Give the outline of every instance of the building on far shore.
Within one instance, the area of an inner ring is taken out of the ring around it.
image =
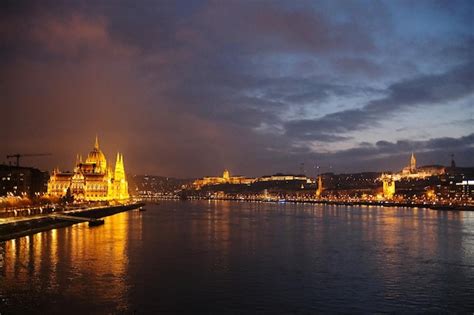
[[[242,176],[231,176],[229,170],[225,169],[221,177],[204,177],[200,179],[195,180],[192,185],[194,189],[198,190],[205,186],[225,184],[240,184],[247,185],[252,184],[256,180],[253,178],[249,178]]]
[[[2,164],[0,166],[0,196],[23,196],[25,195],[31,197],[46,192],[47,188],[47,183],[49,175],[48,173],[32,167],[15,166]]]
[[[424,196],[430,199],[436,199],[469,200],[473,198],[474,174],[474,168],[470,167],[457,167],[453,156],[450,167],[439,165],[429,165],[417,167],[415,155],[412,153],[409,164],[399,172],[391,174],[382,174],[379,179],[383,184],[384,198],[391,199],[395,194],[404,198],[410,198],[414,196]],[[393,181],[393,187],[388,183]],[[395,192],[395,181],[397,186]]]
[[[125,175],[123,156],[118,152],[114,172],[108,163],[105,156],[99,147],[98,137],[96,137],[94,148],[89,154],[85,162],[82,161],[82,157],[78,156],[76,160],[76,164],[73,172],[61,172],[56,169],[51,176],[48,183],[48,195],[56,197],[62,197],[68,194],[74,197],[74,200],[81,201],[100,201],[123,200],[129,198],[128,185]]]
[[[391,175],[383,174],[382,173],[381,179],[382,177],[383,189],[383,197],[388,200],[389,200],[393,199],[396,190],[395,189],[395,182],[392,177]]]
[[[331,200],[382,200],[424,202],[443,202],[447,200],[458,202],[472,203],[474,196],[474,167],[458,167],[452,159],[451,166],[431,165],[418,167],[415,154],[411,154],[408,165],[398,172],[369,172],[341,174],[327,173],[320,174],[316,180],[303,175],[291,174],[279,174],[250,178],[239,176],[231,177],[229,171],[225,170],[221,177],[206,177],[196,180],[190,185],[183,185],[181,196],[189,196],[209,198],[271,198],[311,198]]]
[[[417,167],[417,162],[414,153],[412,153],[409,165],[403,168],[400,172],[393,175],[395,180],[406,179],[417,179],[424,178],[432,176],[439,176],[445,174],[446,170],[446,167],[441,165],[429,165]]]
[[[299,183],[300,187],[303,184],[314,184],[314,181],[304,175],[300,175],[286,174],[278,173],[274,175],[267,175],[260,177],[256,178],[252,178],[241,176],[231,176],[229,171],[225,169],[221,177],[204,177],[200,179],[195,180],[192,185],[193,189],[198,190],[202,189],[203,187],[210,186],[224,185],[226,184],[235,185],[260,186],[274,183],[288,183],[290,182]]]
[[[301,181],[307,183],[312,183],[312,180],[302,174],[297,175],[277,173],[278,174],[272,175],[267,175],[256,179],[256,181],[263,182],[267,182],[271,181],[273,182],[277,181],[278,182],[297,181]]]

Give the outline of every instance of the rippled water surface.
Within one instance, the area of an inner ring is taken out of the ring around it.
[[[131,211],[107,217],[103,226],[89,228],[85,223],[0,243],[4,258],[0,266],[0,313],[79,313],[234,312],[238,313],[259,311],[271,313],[307,312],[448,311],[474,311],[474,213],[444,212],[418,209],[198,201],[194,202],[164,201],[157,205],[147,205],[147,212]]]

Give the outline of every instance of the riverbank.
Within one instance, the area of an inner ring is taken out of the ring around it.
[[[425,208],[435,210],[447,210],[470,211],[474,211],[474,206],[466,205],[444,204],[421,203],[417,202],[400,202],[378,201],[328,201],[324,200],[320,201],[317,200],[313,201],[309,201],[309,203],[323,204],[334,205],[357,206],[372,206],[393,207],[416,208]],[[296,200],[290,200],[287,202],[292,202],[297,203],[301,201]]]
[[[314,201],[313,203],[327,204],[332,205],[339,205],[362,206],[372,206],[393,207],[416,208],[425,208],[435,210],[446,210],[469,211],[474,211],[474,206],[466,205],[444,204],[419,203],[413,202],[414,203],[403,202],[369,201],[356,201],[352,202],[330,201]]]
[[[72,222],[50,214],[44,214],[35,216],[5,220],[0,221],[0,241],[3,241],[29,235],[48,230],[72,225],[78,222]],[[92,218],[94,219],[109,216],[117,213],[134,209],[144,206],[144,203],[135,203],[123,205],[98,207],[58,212],[70,216]]]

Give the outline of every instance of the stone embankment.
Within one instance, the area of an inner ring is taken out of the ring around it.
[[[26,217],[17,217],[0,220],[0,241],[3,241],[52,229],[62,227],[69,226],[76,223],[69,220],[63,220],[60,216],[56,216],[52,213],[59,213],[80,218],[99,218],[109,216],[117,213],[134,209],[144,206],[144,203],[133,203],[123,205],[98,207],[65,211],[58,212],[50,211],[42,214]]]

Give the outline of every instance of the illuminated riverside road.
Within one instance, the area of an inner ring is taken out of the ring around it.
[[[225,312],[312,313],[316,312],[439,311],[474,312],[474,212],[449,212],[420,209],[238,202],[222,201],[163,201],[156,205],[147,205],[145,212],[129,211],[106,217],[104,225],[90,229],[86,223],[40,233],[1,243],[0,250],[4,258],[0,263],[0,313],[88,313]]]

